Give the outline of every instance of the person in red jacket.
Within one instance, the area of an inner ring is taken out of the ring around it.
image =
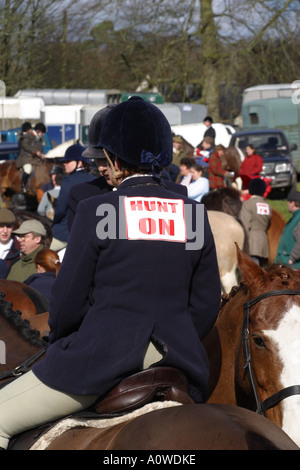
[[[223,145],[220,144],[214,147],[214,152],[210,156],[209,161],[208,174],[209,184],[210,190],[215,189],[222,188],[227,186],[226,179],[230,181],[232,177],[231,173],[225,169],[223,167],[221,158],[223,157],[225,148]]]
[[[248,189],[250,181],[255,177],[258,177],[263,167],[263,161],[262,157],[256,154],[254,146],[251,144],[246,145],[246,156],[241,164],[239,172],[239,176],[241,177],[243,184],[243,189]]]

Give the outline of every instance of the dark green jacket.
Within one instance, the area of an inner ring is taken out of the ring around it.
[[[290,219],[285,226],[282,233],[279,243],[275,260],[275,263],[287,265],[289,264],[289,258],[293,259],[293,255],[292,257],[291,254],[295,246],[296,241],[293,233],[296,227],[300,221],[300,210],[296,210]],[[300,266],[300,259],[298,259],[290,266],[294,269],[298,269]]]
[[[9,272],[7,276],[7,280],[11,280],[20,282],[24,282],[27,278],[36,272],[36,266],[34,262],[34,259],[37,253],[45,247],[41,244],[39,247],[29,254],[25,255],[22,254],[20,259],[15,263],[11,267]]]

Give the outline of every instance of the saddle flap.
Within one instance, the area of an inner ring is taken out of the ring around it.
[[[106,415],[123,414],[155,401],[175,401],[184,404],[190,404],[195,402],[189,395],[189,383],[183,373],[177,369],[168,367],[154,367],[142,371],[130,376],[122,381],[106,395],[106,397],[97,402],[92,408],[99,414]]]

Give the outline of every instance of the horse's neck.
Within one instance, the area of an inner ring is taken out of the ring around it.
[[[243,306],[246,299],[246,291],[244,287],[240,287],[234,295],[226,302],[224,306],[221,310],[218,316],[216,323],[220,336],[226,338],[231,338],[231,344],[233,344],[233,339],[238,337],[235,332],[240,332],[242,327],[243,311]]]
[[[1,346],[0,367],[0,375],[4,372],[12,369],[20,365],[27,359],[31,357],[39,348],[32,345],[16,331],[15,327],[8,322],[0,315]]]
[[[218,318],[214,327],[204,341],[204,345],[208,355],[210,366],[210,389],[208,402],[224,403],[236,405],[235,386],[235,365],[238,352],[240,336],[242,327],[243,309],[243,305],[245,301],[246,295],[243,289],[240,289],[224,306],[220,312]]]

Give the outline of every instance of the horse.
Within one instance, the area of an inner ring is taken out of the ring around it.
[[[21,170],[17,169],[14,159],[1,162],[0,167],[0,185],[3,199],[9,203],[15,194],[20,194],[21,190]],[[42,186],[50,181],[50,171],[55,163],[53,160],[42,159],[39,164],[35,166],[27,184],[28,192],[27,196],[33,206],[34,206],[32,199],[36,199],[38,192]]]
[[[282,233],[284,227],[286,223],[284,219],[279,212],[272,208],[272,214],[270,224],[267,233],[269,249],[268,263],[272,265],[275,261],[278,246]]]
[[[5,345],[4,358],[0,362],[0,380],[1,386],[2,382],[15,377],[21,372],[20,367],[23,363],[27,363],[26,370],[29,365],[27,362],[30,358],[35,356],[40,350],[45,351],[47,343],[42,337],[40,331],[32,328],[29,319],[24,318],[24,314],[17,310],[13,310],[12,303],[5,299],[3,295],[0,298],[0,335],[2,343]],[[48,318],[43,316],[44,326],[41,330],[47,330],[46,322]],[[33,362],[29,362],[31,367]]]
[[[285,266],[274,265],[263,270],[247,255],[237,247],[238,264],[242,279],[240,286],[235,288],[224,300],[215,325],[203,341],[209,358],[211,372],[208,403],[219,403],[240,406],[264,415],[280,427],[299,445],[300,441],[300,429],[299,425],[300,407],[300,377],[299,372],[300,360],[299,347],[300,325],[300,272]]]
[[[221,188],[210,192],[202,198],[202,202],[205,206],[207,210],[213,210],[227,213],[238,219],[242,204],[240,191],[232,187],[227,187],[225,188]],[[267,231],[268,242],[269,246],[269,251],[268,264],[274,264],[275,260],[277,249],[282,232],[285,225],[285,221],[279,212],[272,208],[272,212],[271,221]]]
[[[230,146],[224,149],[224,153],[221,157],[222,166],[225,170],[234,172],[234,179],[238,178],[239,174],[239,170],[241,165],[241,160],[240,155],[237,149],[233,146]]]
[[[241,224],[232,216],[223,212],[214,211],[208,210],[207,212],[209,221],[215,242],[219,272],[220,276],[222,289],[225,293],[229,293],[231,291],[232,287],[236,285],[238,281],[237,276],[237,254],[234,242],[237,242],[240,248],[243,249],[245,244],[245,233]]]
[[[108,415],[98,415],[90,410],[64,418],[58,422],[45,424],[42,432],[41,428],[25,432],[21,435],[11,439],[9,449],[16,450],[43,450],[161,450],[299,450],[298,446],[276,425],[266,418],[248,410],[230,405],[184,403],[170,400],[165,401],[159,400],[150,402],[142,406],[137,402],[137,408],[126,414]],[[8,380],[25,371],[42,358],[47,347],[40,337],[39,333],[31,329],[28,321],[21,318],[20,313],[12,311],[10,303],[1,300],[0,305],[0,325],[1,337],[7,349],[7,364],[0,364],[0,382],[5,386]],[[139,395],[141,387],[134,390]],[[165,393],[161,388],[160,397]],[[153,371],[149,370],[152,378]],[[114,396],[114,391],[110,395]]]
[[[0,279],[0,299],[3,298],[11,303],[13,308],[21,312],[23,319],[28,319],[34,316],[39,315],[43,313],[48,311],[48,306],[49,302],[44,296],[35,289],[21,282],[3,279]]]

